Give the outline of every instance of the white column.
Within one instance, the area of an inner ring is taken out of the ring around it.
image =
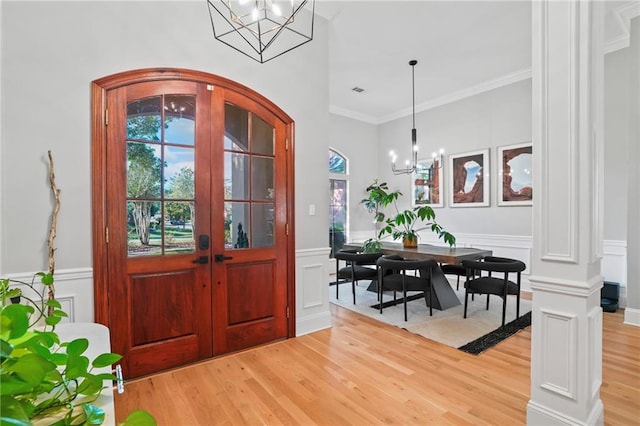
[[[530,281],[533,294],[532,319],[531,396],[527,410],[527,423],[535,425],[587,425],[603,423],[603,406],[599,395],[602,367],[602,312],[600,306],[600,290],[603,279],[600,273],[600,260],[602,255],[603,103],[603,3],[583,0],[558,1],[554,0],[537,0],[532,3],[533,134],[534,162],[533,250]]]

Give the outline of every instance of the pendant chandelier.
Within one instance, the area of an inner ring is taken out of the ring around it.
[[[313,33],[315,0],[207,0],[214,36],[218,40],[239,52],[259,62],[264,63],[308,42],[313,39]],[[303,13],[303,7],[309,10]]]
[[[411,142],[411,160],[406,160],[404,168],[397,168],[396,165],[397,156],[394,151],[390,152],[392,163],[392,170],[394,175],[411,174],[421,171],[418,162],[417,130],[415,124],[415,65],[417,64],[417,60],[410,60],[409,63],[412,69],[412,119]],[[430,168],[431,172],[442,167],[444,150],[440,149],[439,156],[434,152],[432,155],[432,164]]]

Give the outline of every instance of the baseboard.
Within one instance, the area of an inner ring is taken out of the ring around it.
[[[640,326],[640,309],[630,308],[625,308],[624,311],[624,324],[632,325],[636,326]]]
[[[297,337],[314,332],[329,328],[332,326],[331,317],[331,313],[328,311],[312,315],[308,315],[302,318],[297,318],[296,325],[296,335]]]

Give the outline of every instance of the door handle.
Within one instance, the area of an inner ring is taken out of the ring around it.
[[[223,262],[226,260],[230,260],[234,258],[230,256],[225,256],[222,254],[215,254],[214,256],[214,260],[217,262]]]
[[[193,261],[193,263],[198,264],[208,264],[209,260],[209,257],[207,256],[201,256],[199,257]]]

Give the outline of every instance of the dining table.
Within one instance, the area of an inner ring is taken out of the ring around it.
[[[417,247],[404,247],[403,243],[382,242],[381,251],[382,255],[397,255],[407,259],[433,259],[439,264],[458,264],[465,260],[476,260],[492,255],[492,250],[467,247],[453,247],[439,246],[428,244],[418,244]],[[433,308],[440,310],[444,310],[462,304],[441,269],[439,267],[432,270],[433,303]],[[345,243],[343,249],[351,250],[362,250],[362,243]],[[377,283],[372,283],[371,291],[377,291]]]

